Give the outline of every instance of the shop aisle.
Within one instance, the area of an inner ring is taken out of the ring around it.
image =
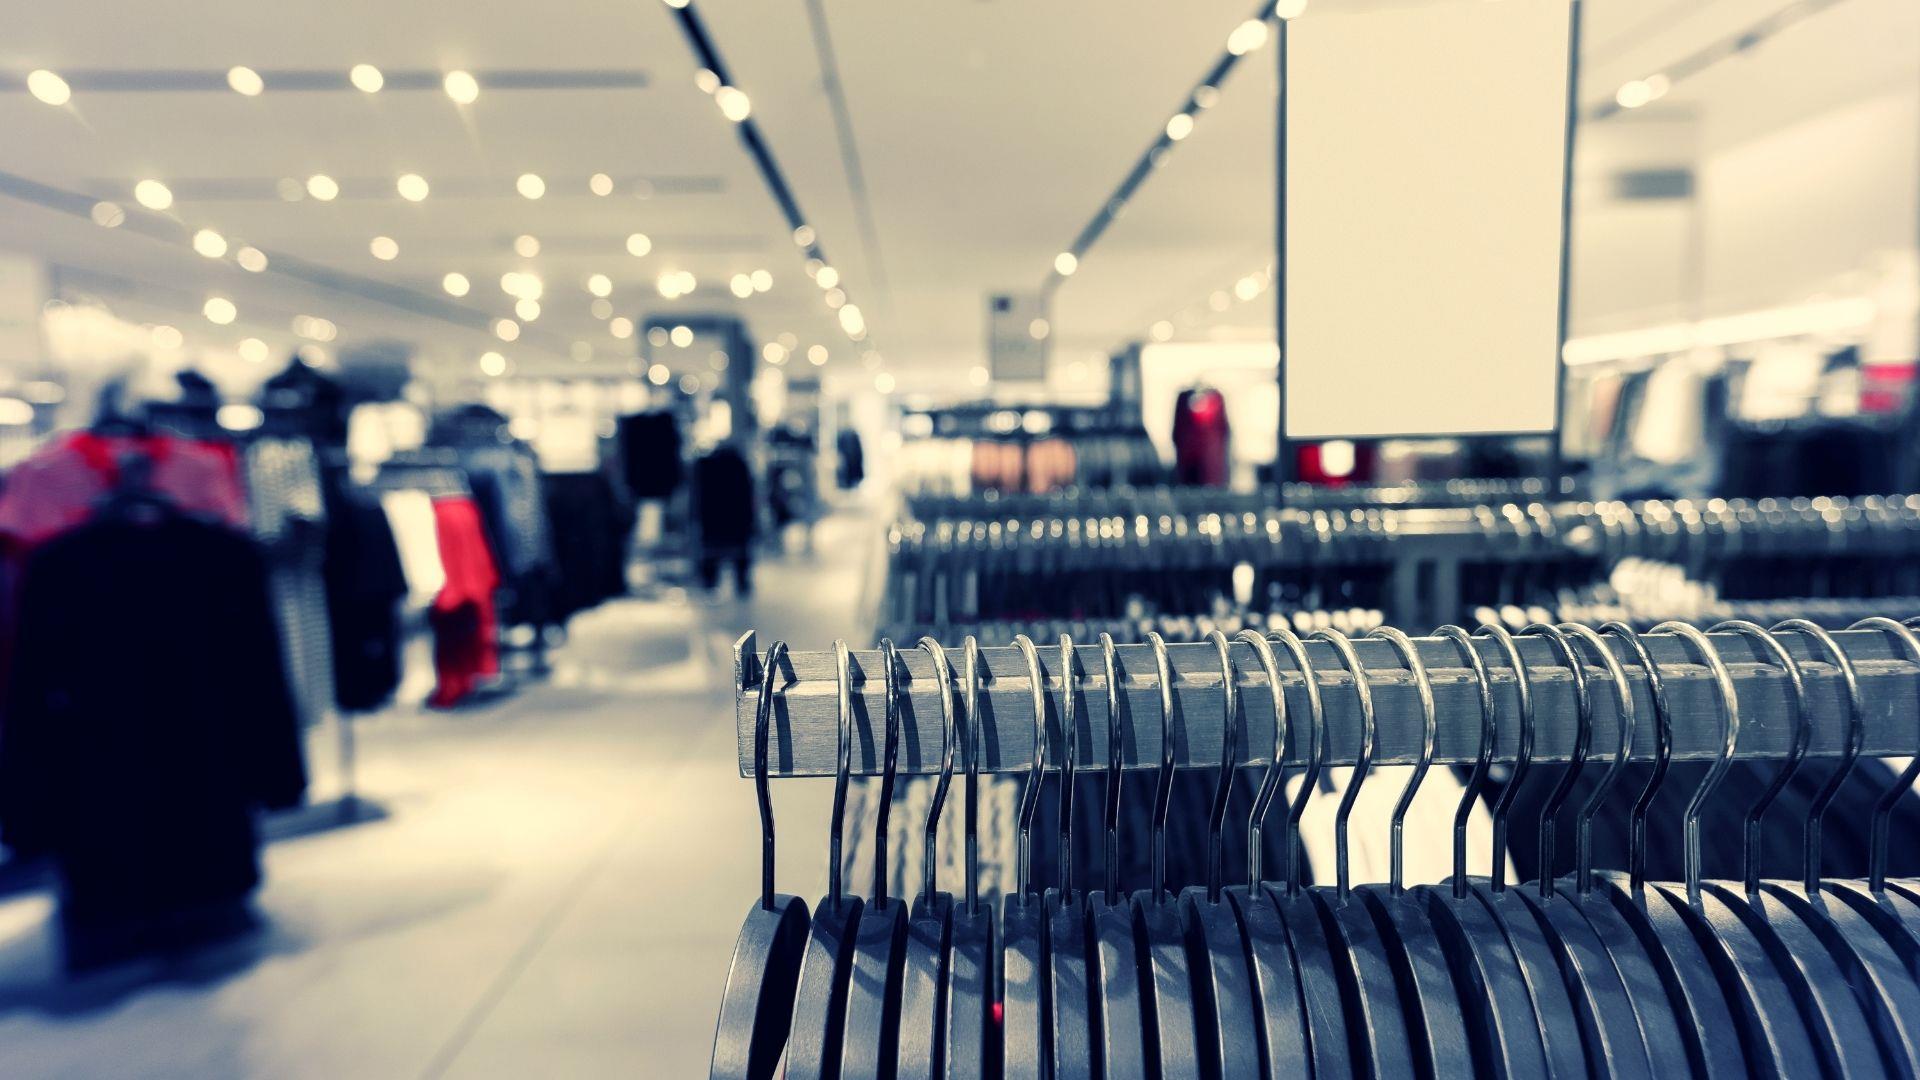
[[[46,894],[0,898],[0,1073],[10,1077],[511,1077],[690,1076],[703,1072],[734,934],[757,893],[757,819],[751,787],[733,768],[729,644],[744,626],[810,643],[867,636],[856,606],[876,520],[857,510],[822,521],[814,555],[762,561],[750,601],[621,600],[580,618],[549,682],[487,707],[449,714],[393,712],[360,725],[361,790],[387,807],[388,819],[270,845],[258,906],[266,924],[248,939],[191,955],[154,959],[72,979],[59,974]],[[829,781],[778,784],[780,888],[814,898],[823,889]]]

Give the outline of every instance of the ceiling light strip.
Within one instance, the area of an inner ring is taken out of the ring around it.
[[[1602,120],[1632,110],[1663,96],[1680,83],[1726,60],[1748,53],[1775,35],[1841,2],[1837,0],[1794,0],[1783,7],[1739,32],[1729,35],[1643,77],[1630,82],[1603,101],[1589,107],[1585,118],[1590,121]],[[1628,91],[1637,85],[1643,96],[1633,96]],[[1657,80],[1657,92],[1648,86]]]
[[[228,70],[107,69],[60,70],[61,79],[76,93],[212,92],[233,93]],[[648,72],[637,69],[503,69],[471,71],[477,82],[487,90],[601,90],[642,89],[652,85]],[[266,93],[357,91],[347,69],[258,69]],[[381,91],[429,91],[443,94],[444,70],[382,70]],[[0,89],[27,89],[25,74],[0,73]]]
[[[796,198],[773,156],[771,149],[750,114],[734,122],[741,143],[755,163],[768,190],[790,228],[798,236],[806,236],[805,243],[795,241],[806,256],[827,265],[831,265],[818,241],[817,233],[800,208]],[[680,3],[667,3],[672,15],[678,22],[698,62],[716,77],[721,88],[736,86],[697,10],[691,0]],[[873,336],[870,326],[863,326],[864,332],[857,338],[872,348]]]
[[[1186,137],[1193,120],[1210,106],[1208,99],[1219,93],[1223,81],[1237,63],[1254,50],[1247,48],[1238,53],[1230,49],[1221,54],[1172,115],[1187,118],[1187,123],[1177,126],[1167,121],[1115,190],[1102,204],[1098,211],[1062,253],[1073,256],[1072,261],[1055,259],[1059,264],[1077,267],[1092,247],[1117,218],[1126,203],[1155,169],[1172,146]],[[1263,22],[1273,17],[1274,0],[1262,0],[1250,18],[1237,26],[1249,21]],[[1050,269],[1043,285],[1044,291],[1050,292],[1068,277],[1056,267]]]
[[[855,212],[863,251],[882,315],[891,316],[890,285],[881,251],[862,164],[823,0],[807,0],[806,6],[825,91],[834,120],[844,173]]]

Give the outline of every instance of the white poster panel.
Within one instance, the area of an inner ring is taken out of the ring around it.
[[[1394,4],[1317,4],[1289,25],[1285,403],[1288,438],[1543,432],[1554,426],[1569,3],[1565,0],[1405,0]]]

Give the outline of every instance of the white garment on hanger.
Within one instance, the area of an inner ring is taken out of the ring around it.
[[[394,536],[408,590],[408,605],[415,608],[424,608],[432,604],[446,583],[446,575],[439,548],[436,521],[431,497],[421,490],[396,490],[381,493],[380,502]]]

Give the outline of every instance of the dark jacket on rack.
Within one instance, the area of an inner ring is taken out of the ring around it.
[[[49,852],[60,869],[67,914],[79,918],[158,913],[241,898],[259,882],[253,810],[298,802],[306,785],[301,746],[261,558],[251,541],[228,529],[154,509],[152,522],[109,516],[68,533],[43,547],[27,566],[20,608],[20,634],[6,723],[0,730],[0,838],[20,852]]]
[[[369,494],[355,488],[340,469],[327,478],[327,518],[324,572],[327,610],[331,618],[335,704],[345,712],[369,711],[383,705],[396,690],[401,672],[401,641],[397,608],[408,590],[392,529],[385,512]]]
[[[694,495],[702,547],[711,552],[742,549],[750,542],[756,531],[758,512],[753,474],[745,458],[738,449],[730,445],[721,445],[698,461],[694,471]]]
[[[670,497],[680,485],[683,475],[682,440],[677,419],[672,412],[656,411],[625,416],[619,420],[618,431],[623,477],[633,497],[641,499],[658,499]]]

